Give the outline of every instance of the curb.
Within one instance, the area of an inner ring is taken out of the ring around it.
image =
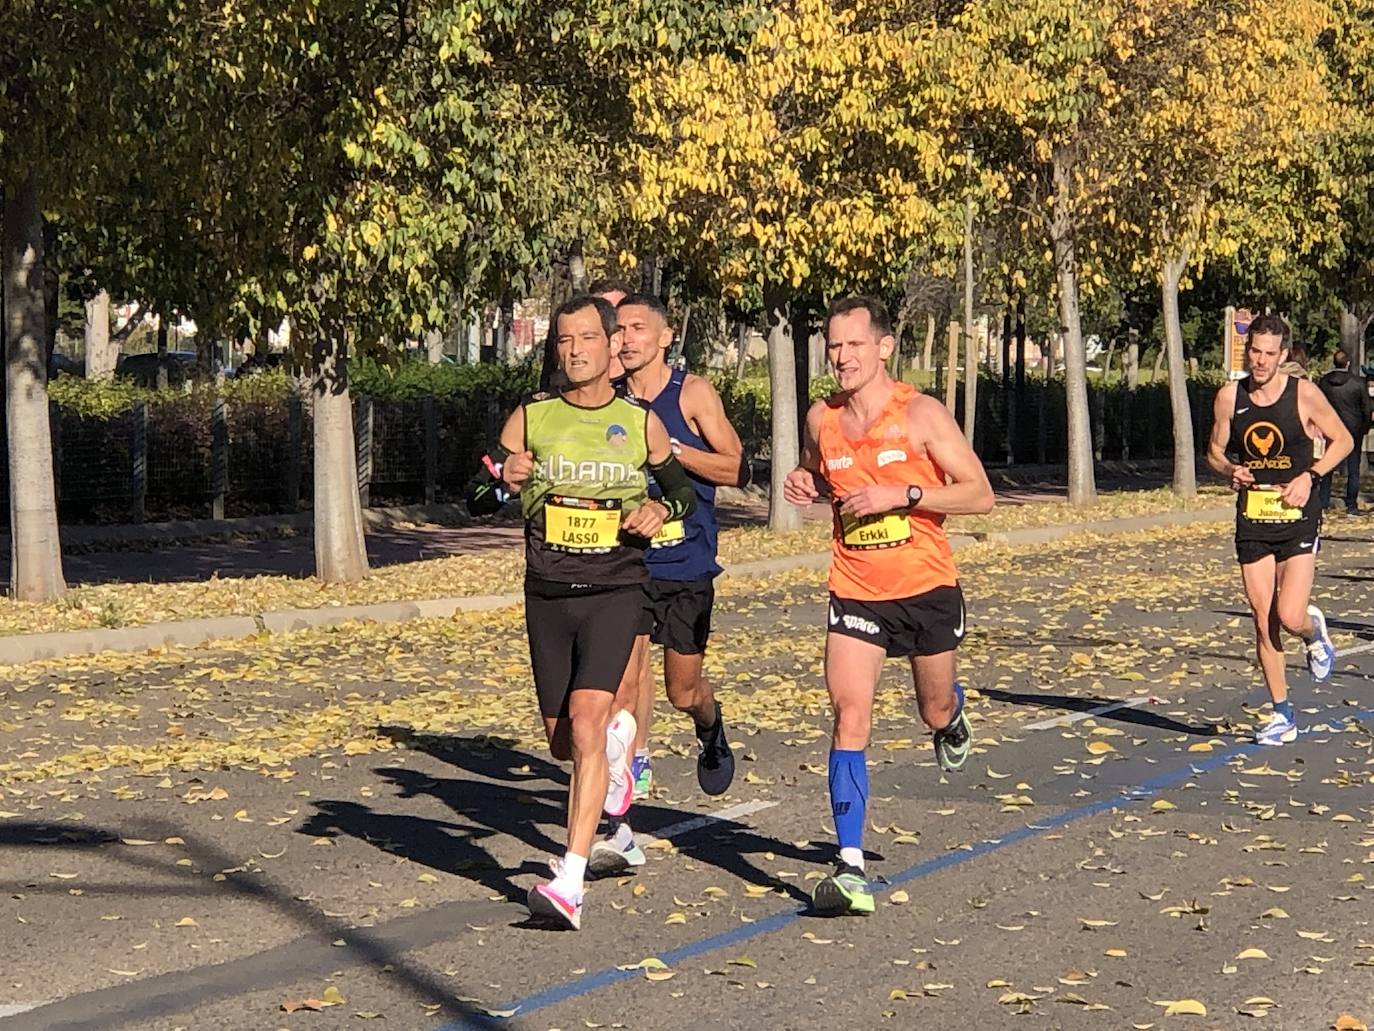
[[[414,619],[444,619],[460,612],[485,612],[510,607],[523,602],[523,593],[511,592],[502,594],[401,601],[361,605],[272,611],[254,615],[233,615],[169,622],[127,628],[74,630],[0,637],[0,666],[17,665],[54,658],[110,652],[135,652],[171,646],[192,646],[214,640],[250,637],[260,633],[280,634],[332,626],[351,621],[397,622]],[[1230,520],[1234,510],[1230,507],[1076,524],[950,536],[955,551],[979,541],[1002,545],[1033,545],[1057,541],[1080,533],[1123,534],[1159,527]],[[722,576],[741,578],[758,577],[801,568],[823,569],[831,559],[829,550],[727,565]]]
[[[1165,513],[1151,516],[1129,517],[1093,523],[1080,523],[971,534],[976,539],[997,545],[1031,545],[1055,542],[1077,534],[1091,533],[1100,534],[1123,534],[1162,527],[1226,521],[1233,517],[1235,510],[1233,506]]]
[[[219,519],[184,520],[142,524],[78,525],[59,527],[62,548],[80,548],[103,544],[139,542],[170,544],[185,543],[240,534],[257,535],[284,530],[310,532],[313,527],[313,512],[305,511],[299,513]],[[456,525],[469,519],[464,507],[456,503],[438,503],[430,505],[420,504],[362,509],[364,528],[374,530],[416,524]],[[0,548],[8,547],[8,533],[0,533]]]

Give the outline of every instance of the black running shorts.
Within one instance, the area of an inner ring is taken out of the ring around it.
[[[1320,549],[1320,540],[1319,533],[1313,533],[1271,541],[1247,539],[1237,539],[1235,543],[1237,558],[1240,565],[1248,565],[1270,556],[1278,563],[1304,554],[1317,555]]]
[[[565,716],[571,691],[592,688],[614,694],[621,682],[635,640],[644,603],[643,587],[635,585],[596,589],[536,581],[526,581],[526,616],[531,661],[541,714],[547,717]]]
[[[645,588],[645,617],[641,632],[650,635],[652,642],[682,655],[704,654],[709,637],[714,600],[714,578],[707,578],[690,581],[674,581],[651,579]]]
[[[864,601],[840,598],[831,593],[827,615],[827,632],[862,640],[882,647],[888,657],[905,657],[934,655],[955,650],[965,635],[965,609],[961,588],[956,585],[939,587],[910,598],[879,601]]]

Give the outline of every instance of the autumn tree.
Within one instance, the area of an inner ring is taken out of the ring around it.
[[[946,258],[955,254],[961,237],[961,150],[950,146],[950,110],[930,73],[930,45],[938,4],[788,0],[734,53],[709,53],[682,61],[652,60],[636,70],[632,89],[635,175],[625,200],[633,216],[667,250],[699,269],[727,296],[759,298],[766,312],[773,419],[770,527],[799,526],[800,513],[782,500],[781,481],[798,460],[797,404],[793,374],[790,299],[795,296],[829,296],[843,290],[883,291],[899,287],[913,262],[932,254]]]

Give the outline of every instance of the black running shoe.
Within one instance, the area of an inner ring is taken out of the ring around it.
[[[717,796],[727,792],[732,782],[735,770],[735,759],[726,737],[720,704],[717,700],[715,704],[715,723],[710,729],[697,728],[699,751],[697,766],[698,783],[707,796]]]

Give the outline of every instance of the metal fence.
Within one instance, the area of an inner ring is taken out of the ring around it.
[[[64,522],[130,522],[291,512],[310,506],[312,492],[313,428],[309,406],[298,399],[232,402],[188,395],[101,418],[50,407],[59,515]],[[360,487],[366,504],[455,501],[500,429],[507,404],[496,396],[471,394],[456,398],[433,397],[394,401],[354,398],[354,420]],[[1028,380],[1021,392],[986,379],[979,387],[975,447],[986,463],[1053,463],[1065,460],[1066,414],[1062,381]],[[1101,459],[1149,459],[1172,454],[1171,418],[1166,384],[1155,384],[1135,390],[1091,388],[1090,407],[1095,453]],[[768,400],[746,393],[726,394],[727,412],[752,456],[768,457]],[[1203,450],[1210,430],[1214,385],[1190,381],[1195,443]],[[0,508],[8,505],[7,463],[0,445]]]

